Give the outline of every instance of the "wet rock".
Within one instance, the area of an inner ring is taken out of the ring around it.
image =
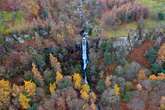
[[[5,42],[10,42],[8,43],[13,42],[14,42],[14,40],[11,36],[7,36],[6,38],[5,36]]]
[[[32,36],[28,34],[24,34],[23,37],[24,40],[31,40],[32,38]]]
[[[23,40],[20,36],[18,39],[19,44],[20,43],[24,43],[25,42],[24,39]]]
[[[46,28],[39,27],[37,30],[38,34],[40,35],[38,36],[44,37],[48,37],[49,35],[49,30],[50,29]]]

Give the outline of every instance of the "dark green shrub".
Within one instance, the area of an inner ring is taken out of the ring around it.
[[[105,52],[107,45],[106,41],[103,41],[100,46],[103,52],[104,50]]]
[[[161,20],[165,20],[165,13],[163,12],[159,12],[158,15],[158,19]]]
[[[104,60],[105,64],[112,64],[112,54],[109,52],[105,52],[104,55]]]
[[[46,20],[48,17],[48,10],[44,9],[39,13],[41,14],[39,14],[41,19]]]
[[[162,65],[162,67],[161,72],[164,73],[165,73],[165,61]]]
[[[75,72],[80,73],[81,71],[81,65],[79,64],[75,64],[73,72],[74,74]]]
[[[40,70],[43,70],[44,66],[46,66],[45,57],[43,55],[39,54],[33,54],[33,59],[34,63],[38,66]]]
[[[165,69],[162,69],[161,72],[164,73],[165,73]]]
[[[159,64],[155,63],[153,64],[151,64],[151,71],[155,72],[153,73],[157,73],[161,72],[161,66]]]
[[[98,92],[103,93],[105,89],[105,85],[104,80],[99,80],[97,84],[96,88]]]
[[[54,82],[55,78],[55,72],[52,71],[48,69],[44,71],[43,74],[45,81],[47,85]]]
[[[157,55],[158,49],[155,47],[151,48],[150,48],[145,56],[148,60],[150,63],[151,64],[153,64],[155,62]]]
[[[37,110],[37,104],[35,103],[33,104],[32,105],[29,109],[28,107],[28,110]]]
[[[112,42],[113,41],[107,40],[102,42],[100,48],[101,46],[101,48],[104,52],[107,51],[109,51],[112,47],[113,49]]]
[[[50,53],[51,53],[56,56],[56,55],[58,52],[58,48],[54,48],[52,47],[50,48],[45,48],[43,51],[44,55],[45,54],[48,58]]]

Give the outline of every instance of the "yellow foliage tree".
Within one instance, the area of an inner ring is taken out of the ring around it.
[[[58,71],[56,73],[56,82],[57,82],[63,79],[63,75]]]
[[[30,106],[29,102],[30,104],[30,99],[26,96],[24,94],[20,93],[19,98],[19,102],[23,110],[24,109],[28,109]]]
[[[55,83],[50,83],[49,86],[49,90],[52,96],[55,92],[56,90],[56,83],[54,82]]]
[[[89,95],[86,91],[82,91],[80,92],[81,94],[81,98],[85,100],[88,100],[89,99]]]
[[[77,81],[75,81],[74,84],[74,88],[76,89],[80,89],[81,87],[81,82]]]
[[[26,92],[31,96],[35,95],[36,91],[36,84],[34,82],[30,81],[24,81],[24,87]]]
[[[88,84],[84,84],[84,86],[83,84],[80,91],[81,97],[82,99],[87,100],[89,99],[89,96],[90,88]]]
[[[116,95],[120,95],[120,88],[118,84],[115,84],[114,89]]]
[[[90,92],[90,88],[88,84],[83,84],[81,88],[81,91],[86,91],[88,94]]]
[[[44,84],[44,78],[43,77],[34,63],[32,63],[32,73],[34,77],[34,78],[38,80],[43,87]]]
[[[11,89],[9,81],[7,80],[2,79],[1,81],[0,79],[0,105],[1,107],[8,104],[10,101],[10,97]]]
[[[77,89],[80,89],[81,87],[81,83],[82,79],[80,74],[78,73],[74,73],[73,78],[74,87]]]

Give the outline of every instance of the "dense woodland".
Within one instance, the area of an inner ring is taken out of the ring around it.
[[[84,26],[84,19],[80,19],[80,13],[78,9],[80,4],[80,0],[0,0],[0,110],[165,110],[165,24],[165,0],[83,0],[83,9],[85,20],[89,21],[88,27],[90,27],[91,31],[88,38],[89,44],[89,63],[87,69],[88,84],[84,83],[82,76],[81,61],[81,39],[80,32]]]

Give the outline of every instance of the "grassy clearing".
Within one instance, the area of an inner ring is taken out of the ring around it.
[[[0,34],[8,34],[12,32],[11,28],[15,27],[21,23],[23,20],[24,22],[24,17],[22,12],[18,11],[14,12],[15,11],[11,12],[5,11],[0,11]]]
[[[155,12],[165,11],[165,0],[138,0],[139,3],[144,5],[148,7],[150,11]]]
[[[114,29],[108,28],[105,33],[107,36],[112,37],[116,37],[127,36],[129,31],[130,30],[134,30],[138,27],[137,26],[136,22],[131,23],[125,24],[124,24],[117,27],[115,28],[117,29]]]
[[[152,28],[158,27],[164,25],[165,25],[165,20],[158,20],[157,18],[157,14],[160,12],[165,12],[165,0],[137,0],[138,3],[142,4],[147,7],[148,7],[148,8],[150,12],[150,17],[144,21],[144,27],[147,29],[154,29]],[[106,35],[110,37],[116,37],[127,36],[130,29],[131,30],[135,30],[137,27],[138,22],[137,24],[137,22],[133,22],[131,23],[123,24],[117,27],[114,30],[110,28],[106,28],[105,31]]]
[[[138,23],[136,22],[131,22],[133,23],[124,24],[117,27],[115,28],[117,29],[113,29],[109,28],[104,31],[106,31],[105,34],[110,37],[120,37],[127,36],[129,31],[132,30],[136,30],[137,28]],[[158,27],[162,25],[165,25],[165,21],[159,21],[151,19],[146,19],[144,22],[144,28],[149,29],[155,29],[153,28]]]

